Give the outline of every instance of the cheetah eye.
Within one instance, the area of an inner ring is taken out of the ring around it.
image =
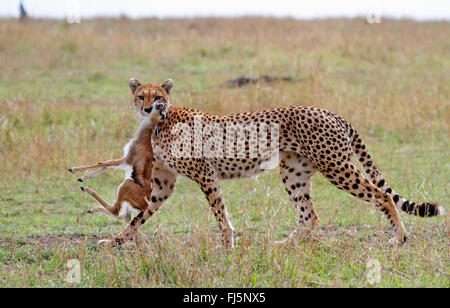
[[[159,96],[156,96],[155,95],[154,100],[157,101],[163,97]]]
[[[137,97],[142,101],[144,101],[144,97],[145,96],[141,95]]]

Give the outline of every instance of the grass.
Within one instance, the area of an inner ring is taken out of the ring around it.
[[[276,169],[256,178],[223,182],[224,195],[236,234],[236,249],[232,252],[222,251],[216,224],[198,187],[187,179],[179,178],[174,194],[140,232],[147,243],[108,250],[95,244],[97,240],[118,232],[124,227],[120,221],[102,215],[92,216],[84,213],[96,202],[79,190],[75,177],[66,171],[69,166],[118,157],[137,126],[137,118],[132,110],[127,82],[131,76],[143,81],[176,80],[171,102],[176,105],[197,108],[217,114],[258,110],[275,106],[312,105],[332,110],[350,121],[357,127],[376,162],[391,185],[404,196],[415,201],[435,201],[447,208],[449,181],[449,137],[450,27],[449,22],[415,22],[408,20],[383,20],[381,24],[368,24],[359,19],[300,21],[288,19],[240,18],[236,19],[199,19],[159,20],[97,19],[71,25],[61,21],[31,20],[21,24],[14,20],[0,19],[0,194],[0,287],[352,287],[449,287],[449,263],[448,216],[425,219],[401,214],[409,236],[406,245],[392,248],[386,244],[390,235],[387,221],[370,206],[335,188],[319,174],[314,177],[312,196],[321,219],[320,227],[313,240],[296,242],[292,247],[272,249],[269,241],[285,237],[295,226],[295,212],[287,197]],[[226,80],[242,75],[259,75],[292,76],[296,82],[265,84],[234,89],[224,87]],[[123,176],[122,172],[111,171],[87,183],[112,203],[115,191]],[[80,260],[81,282],[74,284],[66,281],[70,259]],[[370,259],[379,260],[381,267],[381,280],[371,285],[367,279]]]

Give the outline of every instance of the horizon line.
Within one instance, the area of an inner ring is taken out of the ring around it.
[[[338,19],[366,19],[368,15],[361,14],[347,15],[320,15],[308,17],[304,16],[300,17],[289,15],[252,14],[226,14],[222,15],[218,14],[199,14],[177,15],[162,15],[132,16],[125,14],[103,14],[99,15],[80,16],[81,20],[110,19],[123,19],[138,20],[151,19],[172,20],[176,19],[180,20],[185,19],[234,19],[247,18],[284,19],[289,19],[301,21],[327,20]],[[450,22],[450,17],[420,17],[420,18],[409,15],[398,16],[387,14],[378,14],[379,18],[386,20],[411,20],[419,22]],[[28,19],[43,20],[65,20],[67,16],[56,16],[48,15],[36,16],[28,15]],[[19,19],[19,16],[11,14],[6,14],[4,15],[0,15],[0,20],[11,19]]]

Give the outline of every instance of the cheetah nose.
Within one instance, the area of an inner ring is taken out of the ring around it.
[[[164,104],[162,103],[155,102],[154,105],[154,106],[156,110],[160,110],[160,109],[164,108]]]
[[[144,108],[144,111],[148,113],[152,113],[151,112],[153,108],[154,107],[150,107],[148,108]]]

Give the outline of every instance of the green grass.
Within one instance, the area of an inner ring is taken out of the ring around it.
[[[313,178],[312,198],[321,220],[314,238],[287,247],[273,248],[269,242],[285,237],[296,227],[295,211],[279,178],[278,170],[273,170],[252,179],[224,181],[222,187],[236,235],[236,250],[222,251],[216,223],[199,188],[192,182],[180,176],[173,195],[141,230],[145,244],[106,250],[95,241],[118,233],[124,226],[120,221],[106,216],[85,214],[96,202],[81,192],[74,176],[66,171],[68,167],[118,157],[139,123],[131,107],[127,81],[131,76],[146,81],[176,80],[171,101],[176,105],[196,108],[219,114],[293,105],[313,105],[332,110],[352,122],[361,134],[377,164],[391,185],[406,198],[416,201],[435,201],[447,208],[450,164],[448,143],[450,46],[446,38],[450,28],[447,22],[418,22],[385,20],[380,24],[369,25],[358,19],[309,21],[244,18],[237,19],[151,20],[89,20],[77,25],[45,20],[31,20],[24,25],[12,20],[0,20],[0,106],[0,287],[292,287],[449,287],[449,263],[448,216],[424,219],[401,214],[408,236],[408,242],[400,247],[390,247],[387,242],[391,235],[387,220],[369,205],[335,188],[320,173]],[[292,76],[297,82],[230,89],[223,86],[227,79],[248,75]],[[123,177],[122,171],[110,171],[86,183],[111,203],[117,187]],[[66,283],[67,264],[72,258],[81,262],[81,283]],[[381,266],[381,281],[369,285],[367,261],[377,259]]]

